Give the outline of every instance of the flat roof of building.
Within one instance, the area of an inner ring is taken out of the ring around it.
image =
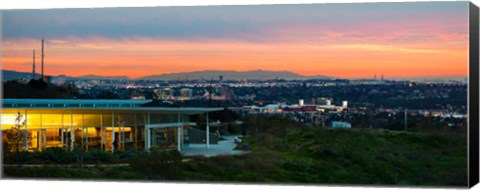
[[[4,112],[15,110],[28,110],[30,113],[33,112],[62,113],[69,112],[79,113],[78,112],[98,113],[115,112],[129,113],[134,112],[140,112],[144,113],[148,112],[153,113],[176,114],[198,114],[207,112],[220,111],[225,108],[193,107],[141,107],[141,105],[151,102],[153,100],[102,100],[72,99],[2,99],[2,108]]]
[[[2,108],[2,113],[14,113],[28,111],[28,113],[37,113],[60,114],[67,114],[74,113],[72,114],[83,113],[87,114],[91,113],[95,114],[98,113],[111,114],[113,111],[115,114],[120,113],[141,113],[164,114],[184,114],[188,115],[199,114],[208,112],[221,111],[225,108],[217,108],[195,107],[146,107],[124,108],[28,108],[30,107],[24,108],[13,108]]]
[[[8,107],[11,105],[25,105],[21,107],[28,105],[31,107],[43,107],[50,104],[51,106],[56,105],[74,105],[71,107],[80,107],[80,105],[133,105],[137,106],[152,102],[152,100],[140,100],[120,99],[2,99],[3,106]]]

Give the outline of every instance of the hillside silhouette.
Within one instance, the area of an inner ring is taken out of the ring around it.
[[[31,99],[73,99],[78,98],[80,99],[85,97],[79,93],[76,87],[72,84],[67,83],[63,85],[59,86],[41,81],[37,80],[32,80],[27,84],[23,84],[16,81],[7,81],[2,83],[3,87],[3,98]]]

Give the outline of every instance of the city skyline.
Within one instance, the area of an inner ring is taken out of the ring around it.
[[[27,72],[31,71],[33,49],[40,50],[40,39],[45,37],[45,74],[50,75],[65,74],[71,76],[89,75],[114,76],[124,75],[133,78],[150,75],[209,70],[227,70],[242,71],[255,70],[288,71],[307,76],[323,75],[341,78],[372,78],[375,74],[398,78],[447,77],[466,77],[468,72],[468,12],[464,2],[424,2],[420,3],[387,3],[241,6],[179,7],[96,9],[19,10],[3,12],[3,69]]]

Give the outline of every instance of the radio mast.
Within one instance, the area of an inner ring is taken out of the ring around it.
[[[44,76],[44,40],[42,37],[42,47],[41,45],[42,50],[41,48],[42,51],[41,54],[42,52],[41,57],[41,75],[43,80]]]
[[[33,49],[33,55],[32,70],[32,80],[35,79],[35,49]]]

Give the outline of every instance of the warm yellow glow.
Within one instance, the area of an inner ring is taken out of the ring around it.
[[[132,130],[128,127],[124,127],[123,131],[125,132],[129,132]],[[119,127],[115,127],[114,130],[116,132],[121,132],[122,131]],[[110,127],[106,129],[107,131],[111,132],[112,131],[111,127]]]
[[[1,120],[2,130],[3,130],[7,129],[3,127],[5,127],[10,128],[14,126],[15,124],[16,115],[14,114],[2,114],[1,116]],[[7,127],[8,126],[10,127]]]

